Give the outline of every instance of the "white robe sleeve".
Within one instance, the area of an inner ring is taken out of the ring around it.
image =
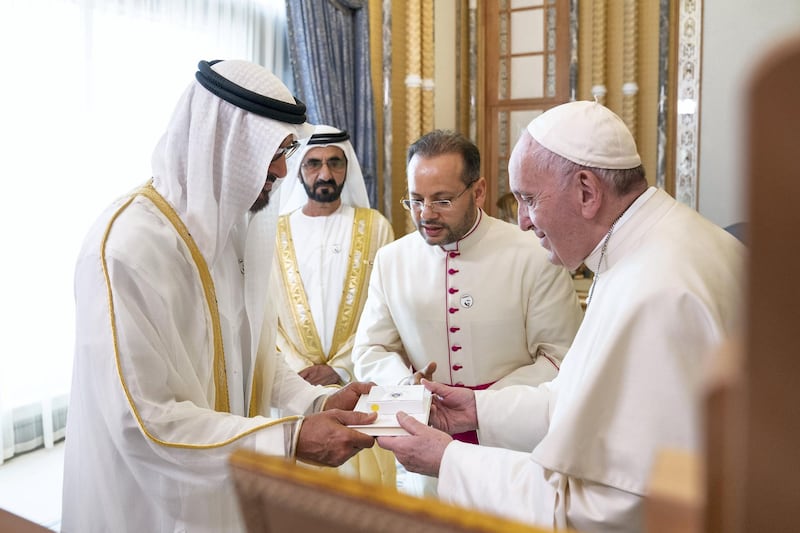
[[[478,433],[481,445],[500,447],[528,452],[534,448],[547,432],[549,425],[550,393],[550,384],[544,384],[537,387],[517,385],[498,390],[475,391],[476,407],[479,424]],[[519,420],[524,420],[525,424],[520,424]]]
[[[360,381],[372,381],[380,385],[395,385],[412,373],[403,348],[403,343],[386,300],[386,295],[381,269],[381,255],[380,250],[377,255],[370,279],[368,295],[356,333],[352,357],[356,379]]]
[[[454,441],[446,448],[440,468],[438,488],[440,498],[449,503],[550,529],[573,529],[581,531],[637,532],[641,523],[641,497],[618,489],[569,477],[547,469],[533,461],[529,453],[473,445]]]

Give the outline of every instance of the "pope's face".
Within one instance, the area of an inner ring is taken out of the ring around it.
[[[343,150],[336,146],[322,146],[309,149],[305,154],[300,167],[300,177],[309,199],[322,203],[330,203],[338,201],[341,195],[347,175],[347,160]]]
[[[413,156],[408,165],[407,174],[409,195],[410,199],[424,202],[422,209],[411,209],[411,215],[416,228],[427,243],[431,245],[442,245],[458,241],[465,236],[474,224],[478,213],[478,207],[482,206],[485,196],[485,180],[481,178],[467,186],[462,179],[464,163],[460,153],[447,153],[431,157]],[[441,207],[430,203],[437,200],[450,200],[450,207]]]
[[[576,180],[563,178],[553,173],[540,170],[530,154],[533,140],[529,135],[524,135],[513,150],[509,163],[509,185],[518,201],[518,222],[521,229],[533,231],[539,239],[541,244],[549,253],[548,257],[551,263],[573,269],[577,268],[582,262],[587,254],[583,247],[582,236],[585,232],[581,225],[582,219],[577,201],[579,197],[574,186]]]

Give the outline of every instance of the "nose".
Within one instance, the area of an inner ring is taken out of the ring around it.
[[[524,205],[520,205],[518,209],[518,213],[517,217],[518,219],[518,225],[523,231],[527,231],[533,229],[534,225],[531,219],[530,219],[528,210]]]
[[[421,218],[426,209],[429,211],[430,215],[428,219],[432,218],[436,218],[439,216],[439,212],[435,210],[434,209],[432,205],[432,204],[427,203],[423,203],[422,207],[419,212],[419,216],[420,214]]]
[[[329,166],[327,161],[323,161],[321,166],[317,174],[319,180],[320,177],[327,181],[328,179],[332,177],[332,172]]]
[[[281,155],[277,160],[271,162],[269,166],[269,173],[273,174],[279,178],[285,177],[287,173],[287,168],[286,159],[285,155]]]

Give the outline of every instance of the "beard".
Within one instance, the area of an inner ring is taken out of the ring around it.
[[[270,192],[271,192],[273,185],[278,178],[278,176],[268,172],[265,183],[257,198],[250,208],[251,213],[257,213],[266,207],[269,203]]]
[[[313,200],[320,203],[331,203],[339,200],[346,180],[337,185],[336,180],[318,180],[310,187],[300,176],[300,180],[304,188],[309,199]]]
[[[462,239],[470,230],[475,223],[477,210],[475,202],[471,200],[463,216],[459,219],[450,223],[443,221],[441,217],[432,219],[414,218],[413,221],[416,228],[427,244],[432,245],[444,245],[456,242]],[[436,232],[435,236],[430,234],[429,230]]]

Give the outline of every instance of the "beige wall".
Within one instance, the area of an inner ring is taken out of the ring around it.
[[[745,155],[743,148],[746,131],[743,121],[744,97],[749,75],[754,65],[773,44],[791,34],[800,33],[800,2],[796,0],[703,0],[703,44],[700,112],[699,195],[699,211],[706,217],[723,226],[747,219],[743,180]]]

